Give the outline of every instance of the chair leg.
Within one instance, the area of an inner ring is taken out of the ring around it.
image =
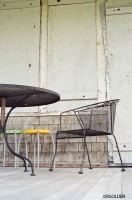
[[[124,167],[121,156],[118,145],[115,135],[113,133],[113,136],[115,140],[116,145],[118,152],[120,160],[122,167],[122,171],[125,171]]]
[[[86,143],[86,137],[84,137],[84,149],[82,161],[81,167],[79,173],[79,174],[83,174],[82,168],[83,168],[84,161],[85,155]]]
[[[88,148],[86,143],[85,142],[87,153],[89,164],[89,166],[90,164],[89,169],[92,169],[90,158]]]
[[[57,151],[57,140],[56,138],[55,151],[52,162],[51,167],[50,166],[49,171],[53,171],[53,167],[55,159],[55,158]]]

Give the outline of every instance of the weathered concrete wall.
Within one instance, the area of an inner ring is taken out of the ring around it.
[[[132,89],[131,91],[132,83],[132,76],[131,78],[132,70],[132,61],[130,52],[132,51],[132,42],[131,38],[132,32],[132,0],[108,0],[106,4],[107,7],[106,12],[107,37],[108,48],[109,60],[109,69],[110,91],[110,99],[119,98],[120,101],[117,107],[117,111],[115,125],[115,134],[118,142],[119,148],[121,152],[123,163],[132,163],[132,136],[131,132],[132,126],[131,120],[132,100],[131,102],[132,94]],[[113,158],[114,163],[120,163],[118,154],[115,143],[112,140]]]
[[[31,116],[27,117],[23,116],[13,116],[9,118],[8,124],[7,128],[10,129],[49,129],[54,136],[55,139],[55,134],[56,132],[59,128],[59,116],[53,115],[55,116]],[[81,163],[82,159],[83,148],[82,139],[68,139],[70,140],[64,139],[66,140],[62,139],[58,141],[58,152],[56,158],[56,163],[57,165],[74,167]],[[107,158],[108,153],[107,146],[107,137],[102,136],[100,137],[96,136],[98,137],[89,137],[87,138],[87,142],[90,153],[91,162],[95,165],[97,164],[102,165],[106,165],[108,161],[108,156]],[[53,148],[52,141],[50,137],[50,135],[41,135],[40,138],[40,166],[46,166],[50,164],[52,159],[53,153]],[[78,124],[76,122],[75,118],[72,116],[67,116],[63,119],[63,123],[66,128],[70,127],[73,128],[77,128]],[[28,143],[29,154],[29,158],[33,161],[33,136],[29,135],[30,136],[26,136]],[[6,156],[6,166],[11,165],[12,165],[14,161],[14,157],[7,149]],[[0,160],[2,166],[3,158],[3,136],[4,135],[0,134]],[[10,142],[11,147],[15,148],[14,141],[14,135],[8,135],[8,139]],[[22,140],[20,147],[20,153],[24,155],[25,155],[25,147],[24,140]],[[86,155],[85,162],[87,162],[87,157]]]

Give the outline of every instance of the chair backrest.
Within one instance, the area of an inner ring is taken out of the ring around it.
[[[95,130],[97,131],[106,132],[110,134],[112,134],[114,130],[115,115],[116,111],[116,103],[120,100],[118,99],[114,100],[112,100],[98,103],[82,107],[75,109],[74,108],[74,112],[80,124],[83,129]]]

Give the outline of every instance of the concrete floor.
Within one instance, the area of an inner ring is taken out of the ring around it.
[[[13,168],[5,167],[7,168],[0,167],[0,200],[96,200],[113,199],[117,199],[118,196],[114,196],[108,197],[103,195],[118,195],[122,194],[125,195],[125,198],[120,198],[118,199],[132,200],[132,168],[126,168],[126,172],[121,172],[121,168],[95,168],[91,170],[84,168],[84,175],[78,175],[78,168],[56,168],[53,172],[49,172],[47,168],[42,168],[38,170],[35,170],[36,176],[30,176],[30,172],[23,172],[23,168],[16,169],[12,167]]]

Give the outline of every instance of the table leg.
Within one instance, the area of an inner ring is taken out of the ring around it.
[[[8,142],[6,131],[6,126],[8,118],[11,112],[15,107],[10,109],[9,113],[8,111],[6,118],[5,116],[6,100],[6,98],[2,98],[1,113],[1,124],[4,135],[5,141],[8,148],[13,155],[18,157],[23,160],[25,169],[24,172],[25,172],[29,171],[27,169],[26,160],[28,161],[31,167],[32,172],[31,175],[31,176],[35,176],[34,171],[33,165],[31,161],[27,158],[15,152],[10,146]]]
[[[5,112],[6,102],[6,98],[2,98],[1,105],[2,103],[1,108],[1,126],[4,127],[5,119]]]

